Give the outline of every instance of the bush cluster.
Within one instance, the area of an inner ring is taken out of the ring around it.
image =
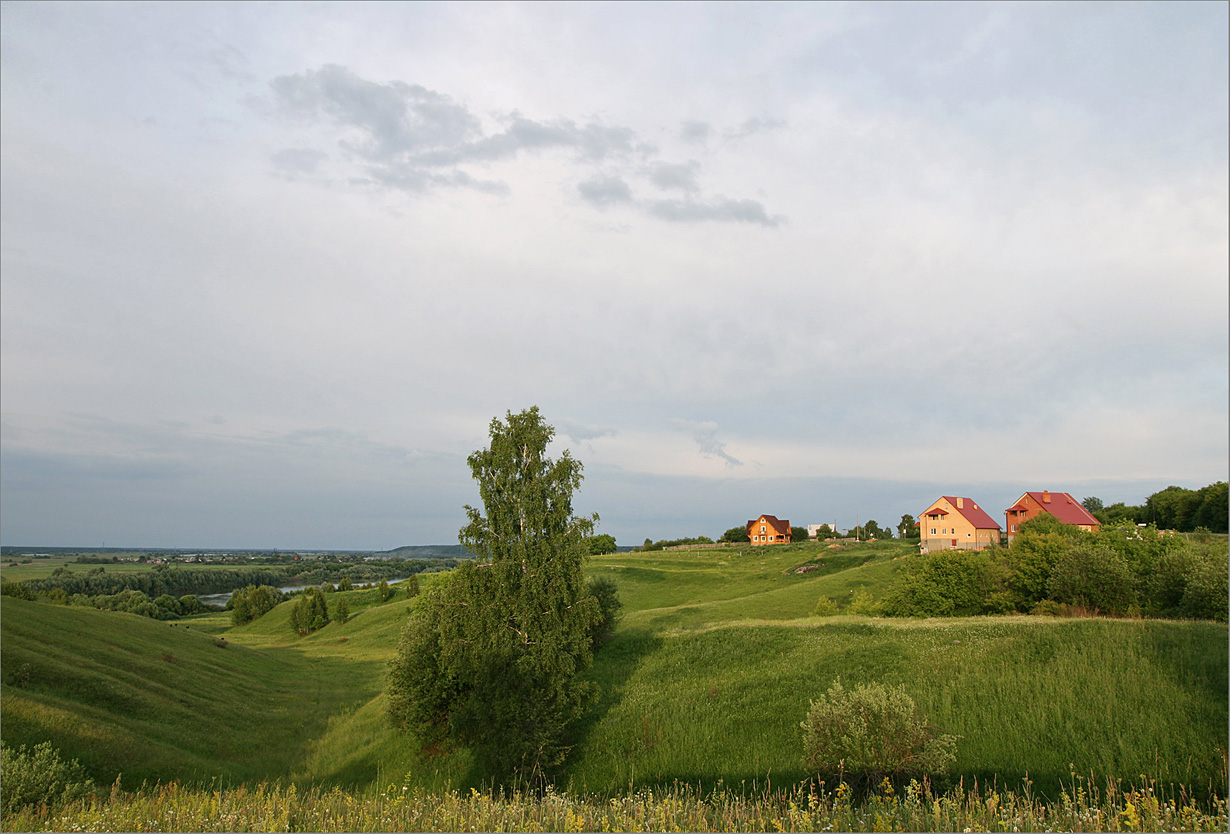
[[[274,608],[281,602],[284,596],[278,589],[267,585],[256,586],[248,585],[242,589],[235,591],[228,602],[227,606],[231,611],[232,624],[236,626],[255,620]]]
[[[94,792],[94,784],[76,759],[66,762],[47,741],[28,749],[23,745],[15,749],[0,743],[0,771],[4,775],[0,783],[3,811],[6,816],[26,806],[37,805],[52,806],[82,798]]]
[[[891,688],[875,683],[846,689],[838,678],[820,699],[813,702],[802,724],[806,762],[810,770],[820,776],[841,778],[851,776],[870,784],[887,777],[934,775],[944,773],[955,760],[956,738],[933,729],[903,687]]]
[[[980,552],[957,550],[925,554],[913,560],[884,598],[880,612],[890,616],[960,616],[1009,613],[1049,613],[1077,609],[1113,616],[1144,616],[1227,621],[1228,569],[1226,542],[1213,540],[1193,541],[1149,527],[1107,526],[1096,532],[1085,532],[1044,515],[1025,523],[1010,548],[991,548]]]

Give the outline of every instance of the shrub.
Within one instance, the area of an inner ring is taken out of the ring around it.
[[[1194,566],[1189,575],[1179,608],[1183,616],[1200,619],[1208,619],[1226,622],[1228,618],[1228,600],[1230,600],[1230,586],[1224,557],[1220,564],[1212,561],[1201,562]]]
[[[838,679],[821,699],[814,702],[801,726],[804,732],[804,751],[808,768],[822,776],[851,775],[871,783],[885,777],[944,773],[955,759],[956,736],[941,733],[931,727],[904,689],[871,684],[846,690]]]
[[[26,585],[19,582],[5,581],[0,583],[0,595],[4,595],[11,596],[31,601],[36,600],[36,595],[33,590]]]
[[[1000,613],[1004,607],[1004,598],[997,596],[1003,591],[1005,570],[992,554],[963,550],[946,550],[925,555],[912,561],[885,597],[883,609],[888,616],[968,616],[986,613]]]
[[[596,620],[591,627],[591,644],[595,650],[602,641],[612,633],[620,615],[620,610],[623,606],[618,594],[617,584],[610,578],[604,576],[590,577],[587,583],[590,593],[597,599],[600,612],[600,619]]]
[[[1055,601],[1094,609],[1107,614],[1123,614],[1135,603],[1135,592],[1132,574],[1127,562],[1110,548],[1097,545],[1079,545],[1069,550],[1053,568],[1048,583],[1048,596]]]
[[[847,608],[847,613],[856,615],[873,616],[878,616],[881,612],[881,608],[875,601],[870,592],[862,589],[853,592],[850,602]]]
[[[53,805],[78,799],[91,793],[95,787],[77,760],[65,762],[47,741],[28,750],[24,744],[15,750],[0,743],[0,769],[4,776],[0,786],[4,814],[10,814],[27,805]]]
[[[821,597],[817,602],[815,607],[811,615],[821,617],[835,615],[839,613],[839,608],[836,602],[828,597]]]

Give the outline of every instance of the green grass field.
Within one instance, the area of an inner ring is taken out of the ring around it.
[[[913,548],[904,542],[829,547],[810,545],[613,554],[592,559],[589,572],[614,578],[625,606],[618,628],[588,673],[603,692],[581,725],[560,783],[584,792],[627,792],[631,786],[790,784],[805,778],[799,721],[834,679],[903,685],[942,730],[959,735],[956,773],[968,780],[1019,787],[1027,775],[1038,790],[1052,794],[1078,777],[1153,778],[1226,794],[1227,626],[1192,622],[1017,617],[891,621],[850,615],[811,617],[817,600],[825,596],[844,608],[856,590],[880,597]],[[425,792],[476,785],[465,751],[428,749],[388,726],[384,716],[383,675],[412,601],[400,596],[381,606],[372,589],[347,593],[352,618],[300,639],[289,628],[289,603],[238,629],[221,613],[168,624],[130,615],[1,598],[0,712],[6,745],[49,740],[107,785],[122,772],[123,782],[291,779],[328,787],[371,788],[393,784]],[[425,588],[440,577],[423,575]]]

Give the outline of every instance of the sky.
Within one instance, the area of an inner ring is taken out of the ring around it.
[[[375,3],[4,3],[0,11],[0,540],[4,545],[364,549],[455,543],[467,504],[480,504],[465,458],[487,444],[490,421],[535,405],[586,474],[572,505],[620,543],[721,533],[765,512],[796,524],[896,524],[942,495],[969,495],[996,518],[1024,491],[1046,489],[1134,504],[1170,484],[1196,488],[1229,477],[1228,6],[1224,3]]]

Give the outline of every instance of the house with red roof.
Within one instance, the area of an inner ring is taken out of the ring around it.
[[[747,522],[747,532],[750,542],[754,545],[762,545],[780,543],[789,543],[791,539],[791,528],[788,520],[781,520],[771,515],[763,515],[758,518]]]
[[[921,516],[918,524],[921,538],[920,551],[925,553],[949,549],[981,550],[990,545],[999,545],[1001,537],[1001,527],[969,497],[941,496]]]
[[[1043,513],[1051,514],[1064,524],[1074,525],[1085,531],[1095,531],[1101,527],[1100,522],[1069,493],[1042,491],[1042,492],[1025,492],[1005,513],[1009,544],[1013,541],[1014,537],[1022,523]]]

